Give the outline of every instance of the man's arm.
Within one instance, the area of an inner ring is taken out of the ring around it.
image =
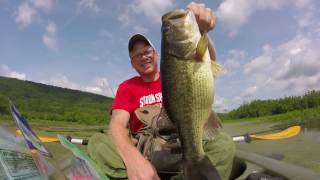
[[[130,138],[128,129],[127,125],[129,121],[130,115],[126,110],[117,109],[112,111],[111,121],[109,127],[109,131],[108,131],[112,141],[114,144],[119,154],[123,160],[126,166],[127,170],[128,179],[138,180],[144,180],[144,179],[148,180],[153,179],[151,180],[156,180],[160,179],[157,174],[156,171],[148,160],[146,160],[134,145]]]

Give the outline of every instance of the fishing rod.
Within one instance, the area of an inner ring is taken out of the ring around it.
[[[258,132],[252,133],[242,134],[244,135],[233,136],[232,138],[234,142],[244,142],[249,143],[253,140],[277,140],[290,138],[295,136],[299,134],[301,130],[301,126],[297,125],[296,126],[292,126],[282,130],[278,132],[268,133],[266,134],[265,132],[275,131],[280,129],[276,129]],[[89,141],[88,139],[74,138],[70,136],[66,136],[66,137],[70,142],[74,144],[87,145]],[[42,142],[49,143],[58,143],[59,139],[55,137],[39,136],[39,138]],[[16,134],[19,135],[19,133],[17,130]],[[104,130],[99,132],[104,133]]]

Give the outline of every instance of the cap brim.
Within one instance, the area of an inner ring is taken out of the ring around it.
[[[149,39],[144,36],[145,35],[139,34],[134,34],[129,40],[128,46],[129,54],[133,48],[134,44],[139,41],[143,41],[147,43],[149,45],[153,47],[153,46]]]

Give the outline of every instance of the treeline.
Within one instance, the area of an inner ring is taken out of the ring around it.
[[[313,90],[308,92],[302,96],[292,96],[274,100],[255,100],[247,104],[243,104],[238,109],[233,110],[226,114],[221,114],[221,119],[235,119],[250,118],[274,115],[285,113],[296,110],[300,110],[320,107],[320,91]]]
[[[22,114],[30,121],[38,120],[69,121],[87,124],[104,124],[108,122],[110,117],[109,113],[111,105],[113,99],[100,95],[90,93],[47,85],[28,81],[24,81],[11,78],[0,77],[0,120],[10,118],[9,105],[8,98],[13,101]]]

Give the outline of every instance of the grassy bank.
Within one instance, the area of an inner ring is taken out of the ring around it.
[[[289,112],[282,114],[268,116],[253,118],[233,119],[222,119],[223,123],[227,123],[246,122],[275,122],[279,123],[284,126],[288,126],[294,124],[300,124],[305,126],[309,128],[313,128],[320,129],[320,108],[313,108],[311,109],[297,110]]]

